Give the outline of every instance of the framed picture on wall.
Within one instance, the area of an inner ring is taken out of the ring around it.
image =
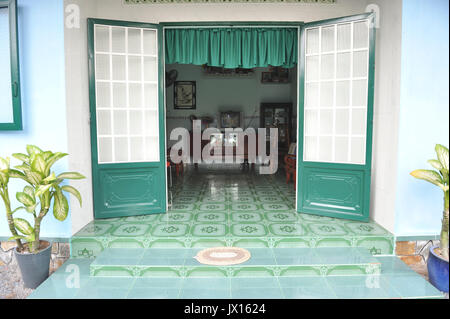
[[[174,84],[174,109],[196,109],[196,81],[176,81]]]

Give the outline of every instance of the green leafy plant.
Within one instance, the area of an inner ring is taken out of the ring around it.
[[[441,188],[444,193],[444,207],[441,232],[440,237],[440,252],[444,259],[449,260],[449,152],[447,147],[437,144],[435,150],[438,158],[427,161],[435,170],[418,169],[410,173],[413,177],[427,181]]]
[[[11,239],[16,240],[19,252],[24,249],[23,240],[28,243],[27,247],[30,252],[35,253],[39,250],[40,240],[40,230],[42,220],[47,214],[53,203],[53,215],[58,221],[63,221],[67,218],[69,209],[68,200],[65,193],[73,194],[79,201],[81,207],[82,203],[81,195],[78,190],[69,185],[62,185],[65,180],[70,179],[82,179],[86,177],[76,172],[67,172],[57,175],[51,170],[53,165],[59,160],[69,154],[59,152],[43,151],[35,145],[26,145],[27,154],[17,153],[11,155],[23,163],[11,169],[9,159],[0,159],[0,182],[1,196],[5,204],[9,227],[12,234]],[[13,210],[11,208],[11,204],[8,192],[8,183],[11,178],[18,178],[24,180],[27,184],[22,191],[16,193],[17,200],[23,205]],[[34,222],[34,228],[25,218],[17,218],[13,216],[18,210],[24,210],[33,216]]]

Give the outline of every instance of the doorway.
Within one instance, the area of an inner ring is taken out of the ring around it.
[[[298,29],[297,61],[299,66],[297,74],[296,103],[298,100],[297,132],[293,141],[297,140],[296,201],[296,212],[367,221],[369,214],[371,150],[373,99],[374,30],[372,13],[355,16],[305,24],[300,23],[287,25]],[[167,45],[163,36],[163,28],[186,28],[194,25],[173,23],[160,25],[139,23],[90,19],[89,26],[90,88],[92,123],[91,128],[95,218],[101,218],[166,212],[167,190],[166,166],[167,140],[165,136],[167,89],[164,90],[164,59],[167,55]],[[147,145],[149,151],[143,152],[139,162],[133,159],[135,149],[142,150],[139,145]],[[123,83],[124,109],[116,108],[115,101],[121,97],[118,90]],[[115,123],[126,117],[127,125],[126,133],[117,131],[121,126]],[[140,94],[140,103],[136,109],[129,103]],[[225,23],[235,28],[249,27],[244,23]],[[219,113],[239,113],[230,106]],[[140,52],[130,52],[134,40]],[[124,52],[117,51],[117,43],[124,43]],[[110,161],[103,162],[105,150],[111,156]],[[147,110],[147,101],[153,101],[153,110]],[[129,76],[133,70],[140,74],[136,79]],[[134,125],[133,117],[142,121],[142,125]],[[277,26],[272,23],[258,23],[258,26]],[[137,135],[130,132],[140,127],[141,131]],[[225,27],[223,23],[214,23],[217,28]],[[120,156],[125,155],[120,150],[128,150],[122,161]],[[139,94],[131,93],[140,86]],[[148,113],[154,124],[146,120]],[[141,34],[138,38],[133,37],[133,32]],[[123,72],[123,79],[115,77]],[[111,135],[100,131],[105,128]],[[103,96],[104,107],[99,103]],[[154,51],[148,55],[146,48]],[[206,27],[200,23],[193,26]],[[347,131],[338,131],[347,126]],[[147,130],[154,132],[147,136]]]

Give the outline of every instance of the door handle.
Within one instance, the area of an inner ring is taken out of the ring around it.
[[[15,81],[13,84],[13,97],[15,97],[15,99],[18,95],[18,83]]]

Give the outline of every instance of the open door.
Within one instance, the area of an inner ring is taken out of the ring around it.
[[[91,140],[94,211],[95,218],[105,218],[166,212],[166,180],[163,96],[162,31],[159,25],[95,19],[88,19],[90,112],[91,116]]]
[[[375,42],[374,13],[305,24],[302,28],[300,43],[299,115],[297,208],[298,212],[364,221],[369,220],[371,168],[374,70],[374,48]]]

